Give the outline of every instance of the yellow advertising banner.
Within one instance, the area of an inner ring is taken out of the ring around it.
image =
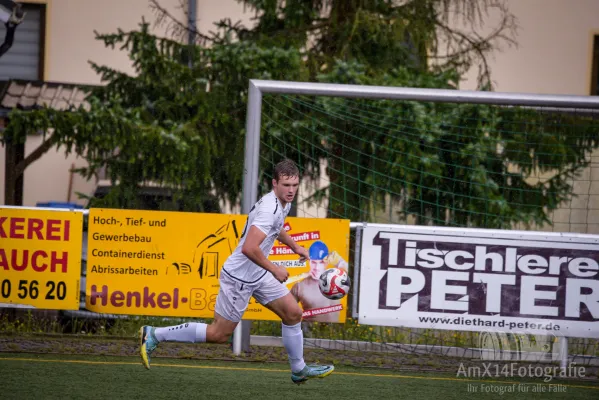
[[[79,309],[82,241],[82,227],[83,217],[81,212],[69,211],[56,211],[0,207],[0,305],[27,305],[35,308],[71,310]]]
[[[91,209],[89,217],[86,306],[89,310],[104,313],[209,318],[213,317],[219,286],[219,278],[223,264],[237,245],[247,219],[245,215],[105,209]],[[347,297],[334,301],[326,298],[319,292],[317,276],[332,263],[346,269],[349,252],[349,220],[290,218],[286,220],[285,230],[306,249],[313,245],[313,253],[319,253],[318,260],[299,263],[299,256],[277,241],[269,257],[273,262],[286,267],[290,274],[288,287],[296,297],[303,308],[305,319],[336,322],[345,322]],[[251,298],[243,319],[264,320],[278,320],[277,316]]]

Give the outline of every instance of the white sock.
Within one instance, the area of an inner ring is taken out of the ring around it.
[[[206,334],[207,324],[203,323],[186,323],[179,325],[159,328],[155,328],[154,335],[159,342],[165,341],[188,342],[194,343],[197,342],[206,342]]]
[[[282,324],[282,337],[283,343],[288,353],[288,356],[292,372],[300,372],[306,365],[303,358],[303,333],[301,329],[301,322],[295,325],[289,326]]]

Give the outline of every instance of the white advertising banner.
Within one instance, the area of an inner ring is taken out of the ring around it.
[[[541,335],[594,338],[599,337],[599,236],[520,231],[444,228],[398,225],[393,227],[367,226],[362,233],[359,291],[359,324],[454,330],[526,333]]]

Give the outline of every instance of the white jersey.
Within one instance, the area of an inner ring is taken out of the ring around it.
[[[222,269],[222,272],[243,283],[251,284],[256,282],[263,278],[268,271],[253,262],[242,253],[242,247],[245,241],[246,236],[251,226],[255,226],[267,235],[260,246],[265,257],[268,257],[276,239],[283,228],[285,219],[289,213],[291,206],[289,202],[284,208],[272,190],[271,192],[261,198],[251,209],[241,237],[237,246],[231,255],[225,262]]]

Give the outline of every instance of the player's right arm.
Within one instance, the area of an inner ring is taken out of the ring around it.
[[[241,251],[249,259],[257,265],[272,273],[272,274],[279,282],[283,283],[288,279],[289,273],[284,267],[277,266],[265,257],[260,247],[260,245],[266,237],[266,235],[261,229],[256,226],[252,225],[249,229]]]

